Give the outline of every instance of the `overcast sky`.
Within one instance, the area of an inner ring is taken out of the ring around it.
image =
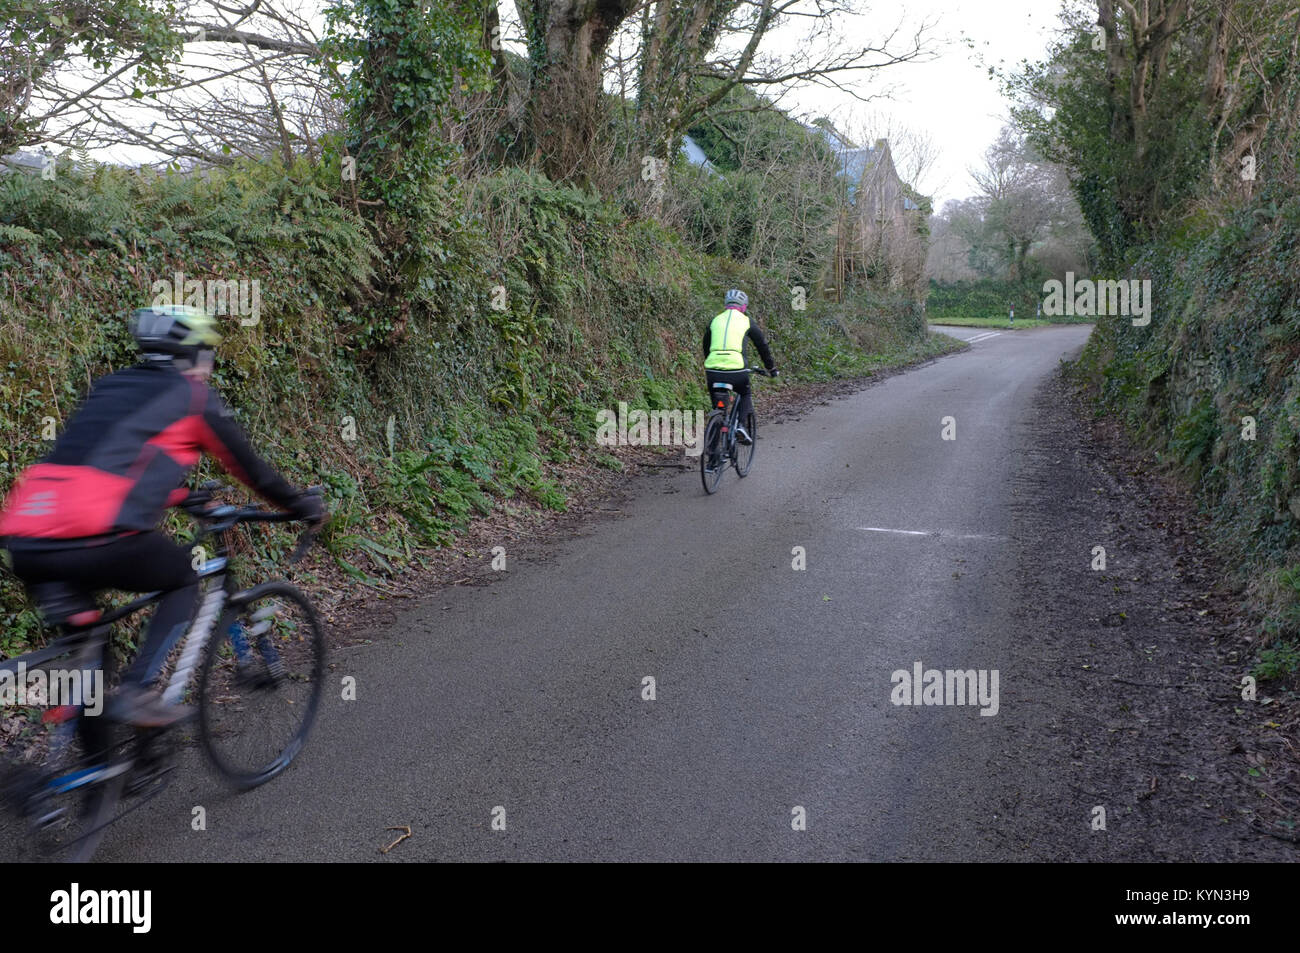
[[[933,55],[925,62],[910,63],[872,72],[870,82],[861,87],[866,93],[892,88],[892,97],[863,104],[847,93],[815,86],[794,90],[780,100],[781,107],[805,120],[828,114],[844,131],[861,138],[864,126],[870,139],[882,134],[888,122],[901,123],[927,135],[935,144],[935,164],[923,178],[913,183],[922,193],[934,196],[936,212],[948,199],[965,198],[976,190],[966,170],[978,162],[1008,115],[1008,105],[1001,97],[998,83],[988,75],[988,65],[1013,66],[1024,59],[1041,60],[1057,20],[1061,0],[865,0],[870,14],[857,20],[845,43],[878,42],[901,20],[900,38],[905,41],[922,21],[934,24],[926,48]],[[765,49],[778,55],[799,49],[796,37],[809,21],[794,17],[789,28],[768,37]],[[513,3],[500,2],[506,45],[524,52]],[[147,153],[132,147],[110,151],[117,161],[146,161]],[[325,0],[297,0],[288,5],[316,13],[312,20],[320,22]]]
[[[926,19],[937,24],[929,47],[938,55],[929,62],[899,65],[880,72],[876,84],[896,87],[891,100],[862,104],[837,91],[812,88],[793,93],[787,101],[812,114],[833,112],[838,117],[879,113],[928,134],[937,148],[935,167],[921,182],[914,183],[922,193],[934,195],[936,212],[946,200],[971,196],[976,190],[966,170],[977,163],[1008,116],[1008,105],[1001,95],[998,82],[988,75],[987,65],[1014,66],[1025,59],[1036,61],[1044,56],[1051,35],[1058,26],[1059,0],[874,0],[871,19],[890,26],[902,18],[911,25]],[[963,41],[963,35],[974,43],[974,50]]]

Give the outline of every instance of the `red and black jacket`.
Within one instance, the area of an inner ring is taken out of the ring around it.
[[[68,422],[48,456],[19,475],[0,515],[0,537],[10,544],[24,540],[74,540],[156,529],[166,508],[179,502],[189,493],[182,485],[204,452],[210,453],[236,478],[273,504],[289,509],[299,494],[269,465],[255,453],[224,403],[205,382],[185,376],[168,364],[142,364],[101,378]]]

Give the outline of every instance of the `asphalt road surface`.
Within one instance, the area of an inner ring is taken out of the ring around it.
[[[764,426],[759,382],[760,443],[749,479],[728,473],[718,495],[704,496],[696,470],[652,478],[621,518],[601,523],[546,562],[517,564],[498,584],[437,591],[367,645],[342,650],[315,735],[297,763],[280,779],[247,795],[229,795],[191,752],[170,790],[114,827],[97,860],[268,861],[981,859],[980,825],[989,813],[987,755],[997,746],[1002,718],[980,714],[980,705],[908,706],[891,704],[892,672],[914,668],[996,670],[1019,633],[1011,619],[1011,488],[1017,465],[1017,423],[1031,413],[1036,386],[1084,345],[1088,327],[1059,327],[989,334],[983,329],[950,329],[973,347],[890,379],[782,425]],[[385,856],[377,849],[397,836],[384,828],[407,825],[414,834]],[[1034,686],[999,685],[1003,712]],[[355,676],[358,699],[343,702],[336,681]],[[206,809],[206,831],[192,830],[195,805]],[[801,546],[807,568],[794,569]]]

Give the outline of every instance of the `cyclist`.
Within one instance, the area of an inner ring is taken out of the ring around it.
[[[20,474],[0,514],[0,540],[10,552],[14,574],[28,584],[59,583],[88,600],[96,590],[111,588],[134,592],[164,591],[134,661],[103,712],[110,720],[145,726],[166,726],[192,714],[188,707],[164,705],[161,695],[147,687],[156,679],[168,653],[182,637],[194,613],[199,589],[189,549],[176,543],[157,528],[165,510],[188,495],[182,484],[204,451],[212,455],[234,476],[268,501],[314,524],[326,516],[320,498],[296,490],[254,452],[229,410],[207,383],[220,337],[213,320],[200,308],[167,304],[134,311],[130,327],[141,354],[140,363],[98,379],[46,457]]]
[[[743,425],[753,410],[750,383],[750,377],[744,352],[745,339],[752,340],[770,374],[777,374],[767,342],[760,328],[746,313],[749,297],[740,289],[729,289],[724,296],[724,311],[713,318],[703,337],[704,364],[708,386],[712,387],[716,383],[727,383],[733,387],[739,401],[736,434],[736,439],[743,444],[749,444],[753,441]]]

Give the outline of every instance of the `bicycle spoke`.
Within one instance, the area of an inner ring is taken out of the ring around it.
[[[241,605],[234,625],[211,648],[200,682],[200,732],[203,745],[220,771],[235,784],[246,787],[261,783],[283,770],[301,748],[313,720],[322,687],[324,656],[324,638],[307,601],[287,584],[274,583],[262,588],[264,594]]]

